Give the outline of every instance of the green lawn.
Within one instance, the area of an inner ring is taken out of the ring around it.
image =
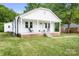
[[[5,55],[13,56],[17,56],[18,54],[18,56],[22,55],[23,56],[52,56],[56,55],[54,56],[59,55],[57,56],[62,55],[69,55],[67,56],[74,55],[79,55],[79,34],[62,34],[61,36],[57,37],[50,38],[41,36],[34,36],[25,38],[13,37],[9,34],[7,33],[0,33],[0,55],[6,56]]]

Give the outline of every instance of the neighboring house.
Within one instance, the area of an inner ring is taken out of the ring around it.
[[[30,11],[16,17],[15,16],[15,20],[11,23],[5,23],[4,26],[4,32],[12,32],[16,34],[18,34],[22,36],[29,35],[38,35],[36,34],[40,35],[44,35],[42,34],[47,33],[55,35],[60,35],[61,29],[61,21],[50,9],[44,8],[37,8],[35,9],[34,9]]]
[[[70,23],[70,31],[71,33],[75,33],[78,32],[79,34],[79,24],[72,23],[71,25]],[[67,32],[68,26],[68,24],[64,24],[62,27],[62,31],[61,29],[62,32]]]

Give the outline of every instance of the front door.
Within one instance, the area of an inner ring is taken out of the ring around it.
[[[50,30],[50,23],[45,23],[45,32],[49,32]]]
[[[45,23],[40,23],[40,28],[39,32],[43,32],[45,27],[44,24]]]
[[[49,33],[50,29],[50,23],[48,23],[48,27],[47,30]]]

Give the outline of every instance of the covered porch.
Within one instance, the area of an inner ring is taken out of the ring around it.
[[[51,34],[56,33],[60,33],[61,31],[61,23],[59,22],[48,21],[44,20],[46,21],[43,20],[31,19],[21,19],[21,23],[20,21],[21,25],[20,24],[21,31],[21,35],[28,35],[33,34],[37,34],[41,35],[39,34],[50,33]]]

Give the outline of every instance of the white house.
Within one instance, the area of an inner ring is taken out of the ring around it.
[[[18,16],[16,16],[14,21],[9,23],[5,23],[4,26],[4,32],[12,32],[16,34],[18,34],[22,36],[29,35],[38,35],[36,34],[40,35],[44,35],[42,34],[47,33],[54,35],[52,34],[59,35],[61,31],[61,21],[50,9],[44,8],[37,8],[35,9],[34,9],[28,12]],[[58,31],[56,31],[56,28],[58,28]],[[58,24],[58,27],[55,25]]]

